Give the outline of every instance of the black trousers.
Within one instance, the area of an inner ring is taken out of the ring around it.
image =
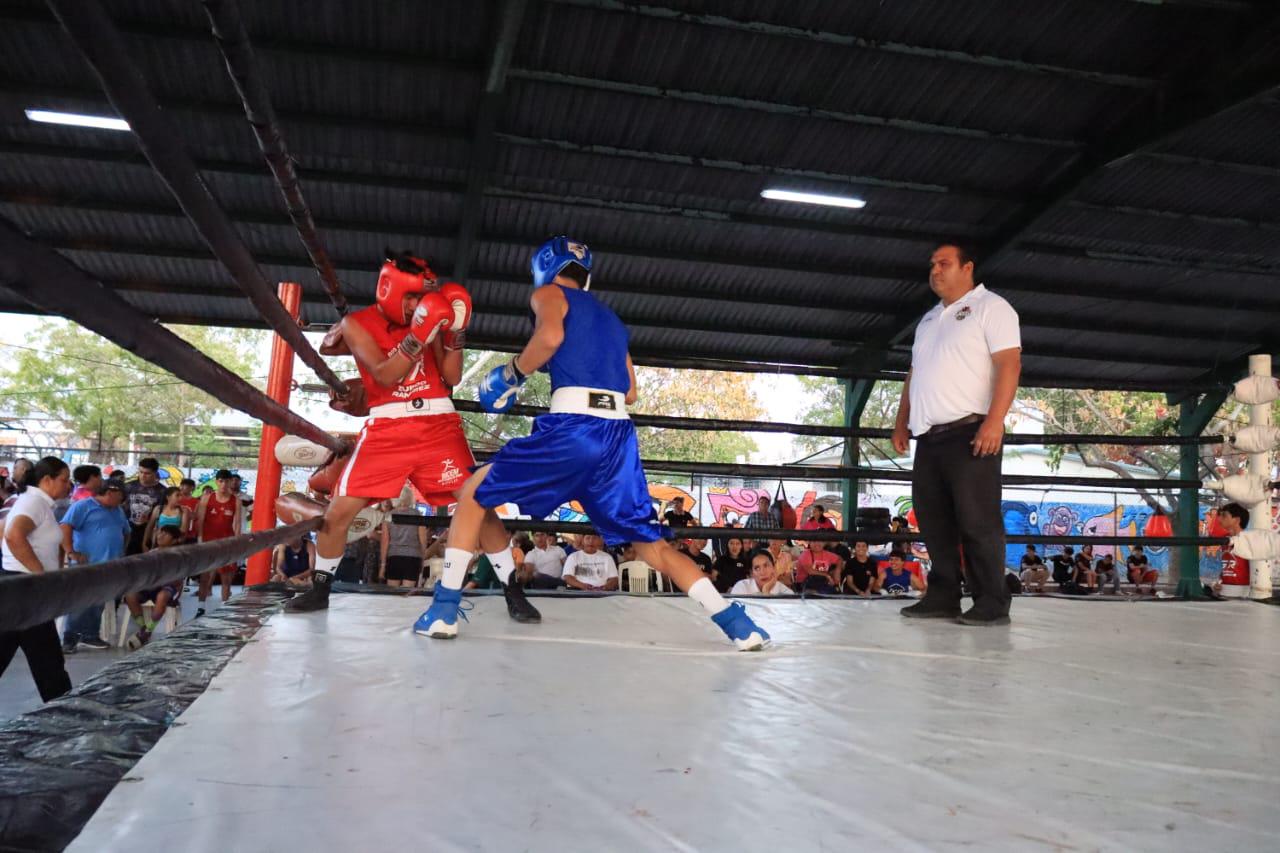
[[[24,630],[0,632],[0,676],[4,673],[19,648],[24,652],[32,675],[42,700],[46,702],[63,695],[70,691],[72,685],[66,669],[60,641],[54,621],[49,621]]]
[[[936,435],[917,438],[912,481],[913,505],[921,534],[932,562],[927,591],[928,599],[958,605],[960,598],[961,552],[963,548],[964,569],[977,611],[985,615],[1008,615],[1011,595],[1004,581],[1005,534],[1001,509],[1001,455],[975,458],[970,444],[981,424],[977,422]]]

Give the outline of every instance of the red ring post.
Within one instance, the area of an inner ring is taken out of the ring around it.
[[[282,429],[264,423],[262,433],[254,497],[254,506],[251,531],[273,530],[277,523],[275,504],[281,488],[282,468],[275,455],[276,444],[283,436]],[[294,352],[278,334],[274,334],[265,394],[287,408],[290,400]],[[245,585],[266,583],[269,579],[271,551],[265,550],[248,557]],[[300,316],[301,288],[297,283],[283,282],[278,285],[278,298],[295,323]]]

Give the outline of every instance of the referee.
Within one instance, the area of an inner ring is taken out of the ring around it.
[[[954,619],[965,625],[1008,625],[1011,595],[1004,582],[1005,533],[1001,511],[1001,468],[1004,419],[1016,395],[1021,367],[1019,317],[1006,300],[976,283],[974,256],[962,245],[946,243],[937,246],[930,259],[930,287],[941,301],[923,316],[915,331],[911,368],[903,389],[892,440],[896,451],[906,454],[911,436],[917,441],[912,480],[913,507],[932,563],[926,594],[921,601],[900,611],[904,617]],[[960,588],[962,559],[974,605],[961,615]]]

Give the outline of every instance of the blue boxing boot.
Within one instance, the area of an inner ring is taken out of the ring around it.
[[[770,635],[756,624],[747,614],[745,608],[741,603],[735,602],[725,609],[710,618],[721,628],[729,639],[734,642],[739,651],[759,651],[770,641]]]
[[[413,629],[415,633],[437,639],[448,639],[456,637],[458,629],[458,618],[467,619],[465,612],[462,608],[461,589],[449,589],[438,583],[433,591],[433,603],[417,620]]]

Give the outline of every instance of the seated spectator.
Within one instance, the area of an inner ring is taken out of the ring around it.
[[[770,509],[770,498],[763,496],[758,499],[756,511],[748,515],[744,521],[744,528],[750,529],[774,528],[780,526],[775,521]]]
[[[714,558],[718,558],[726,553],[727,544],[727,540],[721,537],[717,537],[711,540],[713,555]],[[723,526],[727,529],[739,529],[741,525],[735,522],[728,522]],[[751,549],[744,542],[744,546],[743,550],[744,556],[749,554]]]
[[[161,587],[127,594],[123,598],[131,616],[140,629],[130,640],[130,648],[139,648],[149,642],[155,627],[163,617],[168,607],[177,605],[183,586],[183,580],[179,579]],[[180,528],[174,525],[165,525],[155,531],[153,539],[153,548],[158,549],[173,547],[182,543],[183,535]],[[150,600],[154,605],[150,616],[146,615],[142,605]]]
[[[795,578],[801,589],[813,590],[818,592],[833,593],[839,591],[841,574],[841,560],[837,555],[827,550],[825,541],[808,541],[808,551],[803,553],[796,563]]]
[[[680,541],[680,550],[693,560],[708,578],[712,578],[713,562],[711,557],[705,553],[707,539],[686,539]]]
[[[525,555],[525,561],[532,569],[531,588],[536,589],[554,589],[564,585],[562,578],[567,555],[562,547],[554,543],[549,534],[542,532],[534,533],[534,548]]]
[[[870,555],[868,542],[859,541],[854,544],[853,555],[845,562],[842,572],[842,592],[867,597],[879,591],[879,581],[878,560]]]
[[[1050,572],[1039,555],[1035,553],[1034,546],[1029,545],[1027,554],[1022,557],[1020,580],[1024,591],[1044,594],[1046,585],[1050,579]]]
[[[1111,585],[1111,594],[1118,594],[1120,579],[1112,555],[1104,554],[1098,560],[1095,566],[1095,578],[1100,592],[1104,592],[1107,584]]]
[[[514,533],[511,538],[510,543],[512,550],[513,561],[516,567],[515,579],[523,587],[529,583],[533,575],[532,567],[527,563],[526,556],[534,546],[531,538],[526,533]]]
[[[672,499],[669,508],[663,516],[665,523],[669,526],[674,528],[691,527],[696,526],[696,521],[692,515],[685,510],[683,497],[677,496]]]
[[[1072,546],[1065,546],[1060,554],[1055,555],[1050,559],[1053,565],[1052,580],[1058,584],[1060,590],[1064,590],[1066,586],[1072,579],[1074,571],[1074,552]]]
[[[296,586],[306,586],[310,584],[313,575],[316,552],[313,544],[305,533],[297,542],[278,545],[273,550],[271,562],[272,568],[270,583],[285,583]]]
[[[1156,585],[1159,579],[1159,572],[1151,567],[1141,545],[1132,546],[1131,552],[1126,562],[1129,581],[1135,586],[1135,592],[1140,593],[1142,584],[1150,584],[1152,596],[1156,591]]]
[[[81,563],[98,563],[124,556],[132,529],[122,507],[125,499],[125,490],[117,483],[108,481],[103,484],[94,498],[73,503],[61,522],[63,546],[68,562]],[[63,644],[64,655],[70,653],[81,647],[99,650],[110,648],[110,644],[100,636],[104,604],[96,604],[70,616],[64,629]]]
[[[742,540],[737,538],[724,539],[726,551],[715,560],[712,566],[712,573],[713,583],[717,590],[723,594],[728,592],[740,581],[746,579],[750,573],[750,564],[748,556],[744,550]]]
[[[622,545],[619,552],[619,559],[617,567],[619,574],[620,584],[625,583],[628,587],[632,578],[643,576],[649,577],[652,581],[654,569],[646,562],[637,558],[634,544],[629,542]]]
[[[755,552],[752,556],[751,577],[738,581],[730,590],[730,595],[752,595],[783,596],[794,595],[794,592],[780,581],[772,554],[766,550]]]
[[[487,555],[482,552],[472,560],[469,572],[463,588],[468,590],[475,589],[491,590],[496,589],[501,589],[501,584]]]
[[[825,509],[821,504],[815,503],[810,507],[809,518],[801,526],[801,530],[816,530],[820,529],[835,530],[835,525],[833,521],[825,515]]]
[[[581,549],[568,556],[563,566],[563,579],[566,586],[576,589],[594,591],[613,591],[619,588],[620,578],[615,562],[607,552],[600,550],[601,540],[599,536],[593,533],[583,535],[580,540]]]
[[[1096,591],[1096,576],[1093,567],[1089,546],[1085,546],[1080,553],[1075,555],[1071,579],[1067,586],[1067,591],[1077,594],[1087,594]]]
[[[900,550],[895,550],[890,553],[887,566],[881,565],[878,570],[879,592],[891,595],[905,595],[911,590],[924,591],[924,584],[919,575],[913,572],[905,566],[905,555]]]
[[[763,550],[768,552],[776,568],[778,580],[789,588],[793,588],[796,582],[794,571],[795,560],[791,552],[784,547],[786,543],[780,539],[767,540],[767,546],[763,540],[756,541],[756,550]]]

